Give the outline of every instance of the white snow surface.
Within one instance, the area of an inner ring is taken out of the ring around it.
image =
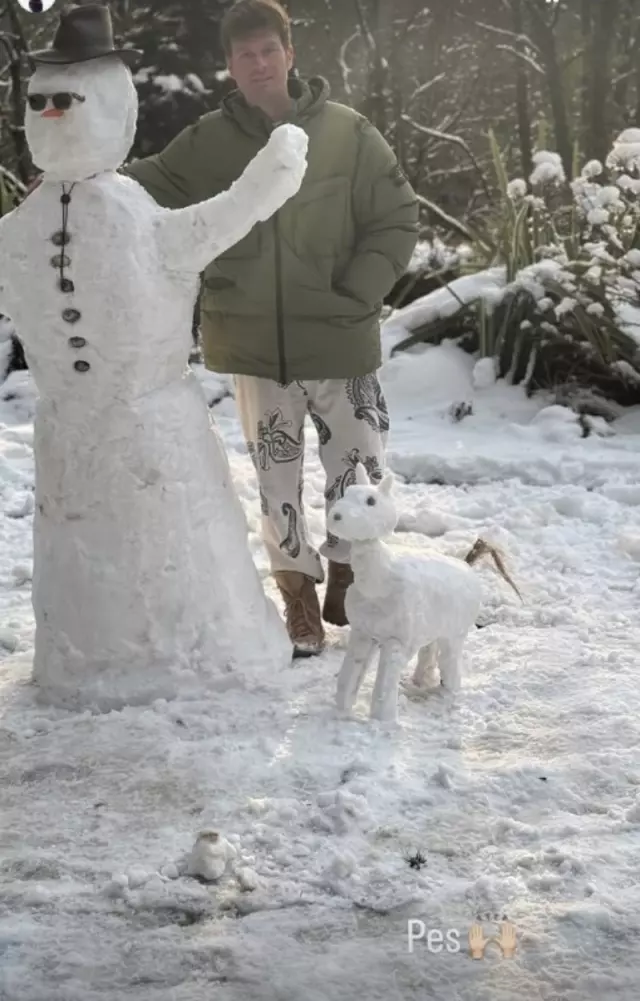
[[[638,684],[640,532],[640,414],[631,410],[614,425],[614,436],[580,438],[573,414],[502,384],[473,386],[474,361],[447,344],[388,358],[398,331],[387,330],[382,378],[391,414],[390,461],[402,517],[391,545],[398,551],[461,553],[480,535],[499,545],[524,599],[524,605],[484,566],[476,568],[484,590],[481,626],[469,637],[461,692],[456,696],[401,697],[397,726],[368,720],[369,678],[352,718],[339,719],[333,708],[335,682],[350,630],[330,628],[327,652],[200,700],[182,699],[98,715],[38,706],[29,680],[35,639],[31,600],[34,390],[28,373],[15,373],[0,388],[0,997],[5,1001],[312,1001],[424,1001],[603,1001],[636,1001],[640,952],[640,688]],[[270,594],[274,595],[259,537],[260,499],[231,398],[221,393],[213,411],[250,528],[250,548]],[[465,936],[479,914],[489,935],[492,914],[506,914],[517,928],[517,954],[503,960],[494,945],[479,962],[468,955]],[[200,832],[218,831],[228,860],[218,881],[203,883],[188,874]],[[319,542],[323,532],[323,480],[311,427],[306,487],[311,530]],[[424,938],[408,951],[407,926],[411,918],[432,932],[432,951]],[[472,404],[472,415],[454,424],[448,411],[461,400]],[[459,931],[460,952],[437,948],[451,930]],[[419,850],[427,862],[418,870],[405,860]]]

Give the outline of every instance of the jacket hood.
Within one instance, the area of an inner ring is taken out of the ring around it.
[[[286,119],[287,122],[300,123],[316,114],[323,108],[330,96],[330,86],[327,80],[319,76],[305,80],[293,77],[289,81],[289,93],[294,103]],[[220,106],[223,115],[234,120],[245,132],[262,136],[269,134],[273,128],[273,121],[259,108],[249,105],[239,90],[234,90],[223,99]]]

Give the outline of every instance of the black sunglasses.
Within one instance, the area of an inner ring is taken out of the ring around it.
[[[54,108],[61,111],[68,110],[71,106],[74,100],[84,102],[86,98],[78,94],[67,92],[61,92],[51,95],[47,95],[34,93],[28,95],[27,100],[30,108],[34,111],[44,111],[50,99]]]

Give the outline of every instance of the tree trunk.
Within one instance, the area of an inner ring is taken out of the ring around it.
[[[573,165],[573,147],[572,136],[567,109],[562,69],[558,55],[556,35],[553,26],[547,22],[540,6],[536,0],[529,0],[527,7],[531,17],[532,36],[539,48],[544,65],[553,121],[557,151],[561,158],[567,180],[572,179]]]
[[[581,0],[581,28],[582,54],[581,58],[582,74],[580,97],[580,141],[582,153],[587,148],[589,131],[589,116],[591,84],[590,79],[590,65],[591,61],[589,56],[592,44],[593,22],[593,0]]]
[[[587,135],[586,155],[590,158],[594,158],[605,161],[610,145],[610,138],[607,117],[608,98],[611,92],[611,56],[616,25],[620,9],[620,0],[608,0],[603,4],[596,4],[592,35],[590,67],[589,129]]]
[[[388,6],[384,0],[374,0],[374,7],[372,21],[368,19],[363,0],[355,0],[358,22],[368,50],[369,60],[369,68],[367,84],[367,92],[362,109],[363,113],[378,129],[383,135],[387,135],[387,103],[386,98],[388,79],[388,63],[382,53],[382,38],[385,37],[387,24],[390,18]]]
[[[528,178],[533,170],[533,158],[528,80],[524,61],[516,58],[515,62],[516,78],[516,102],[519,142],[521,157],[521,166],[524,176]],[[522,0],[512,0],[513,26],[514,32],[519,36],[524,35],[524,27],[522,7]],[[524,52],[525,47],[523,41],[519,40],[515,43],[518,51]]]
[[[616,36],[620,49],[620,59],[618,64],[619,78],[613,89],[613,99],[616,110],[616,117],[615,128],[620,130],[633,122],[633,112],[630,106],[630,93],[634,83],[634,70],[640,63],[640,22],[636,16],[636,25],[634,35],[629,32],[619,31]],[[638,6],[638,0],[628,0],[628,6],[621,19],[622,23],[626,23],[627,17],[630,24],[634,19],[634,11]]]

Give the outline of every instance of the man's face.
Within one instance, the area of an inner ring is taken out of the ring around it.
[[[293,64],[293,50],[285,48],[277,33],[269,31],[262,31],[232,42],[232,50],[227,62],[228,70],[248,103],[259,106],[272,98],[285,97],[288,93],[288,73]]]

